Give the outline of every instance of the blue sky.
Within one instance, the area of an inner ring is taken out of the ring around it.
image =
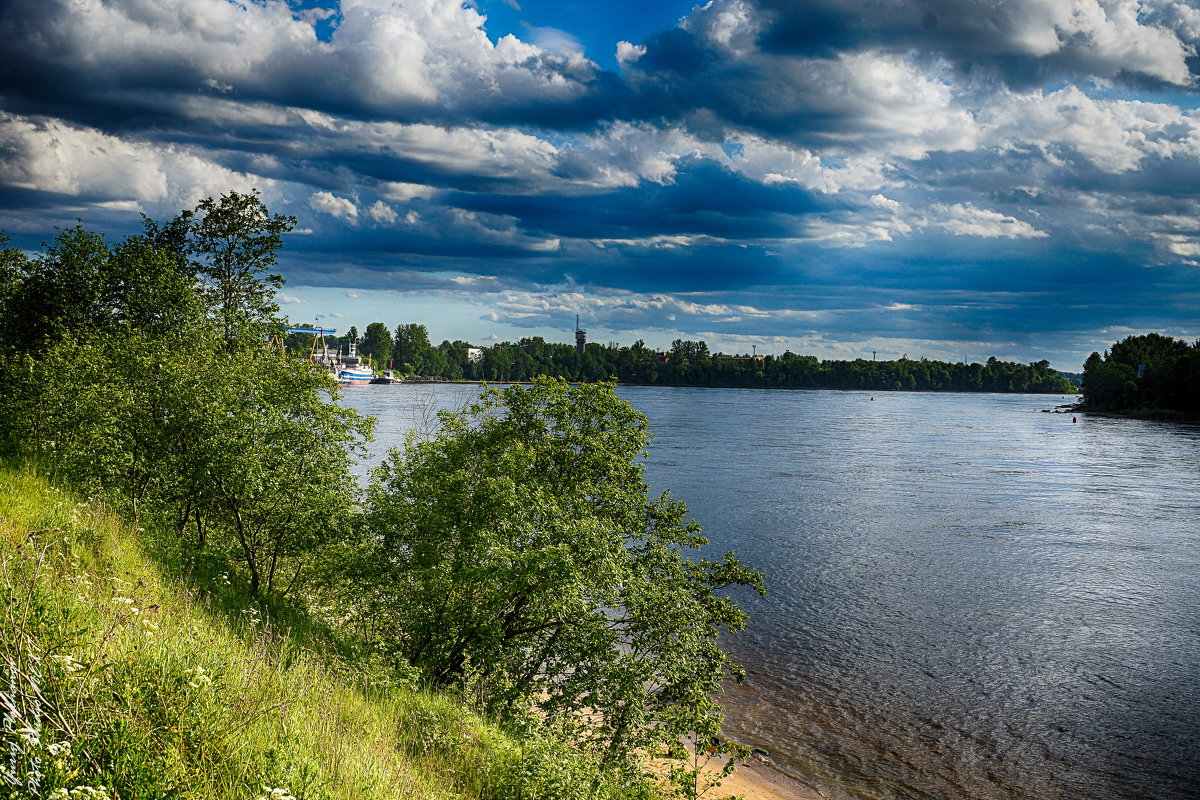
[[[115,238],[139,229],[141,213],[161,220],[223,191],[258,189],[269,208],[300,220],[281,257],[283,310],[293,319],[339,327],[423,322],[433,337],[488,342],[537,335],[568,342],[578,313],[593,340],[666,346],[675,338],[703,339],[722,351],[799,352],[827,358],[898,357],[1040,360],[1074,372],[1088,353],[1134,332],[1200,338],[1200,120],[1196,115],[1200,8],[1181,0],[715,0],[705,3],[382,0],[155,0],[8,0],[0,18],[0,230],[29,250],[78,218]]]

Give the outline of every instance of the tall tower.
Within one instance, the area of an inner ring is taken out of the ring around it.
[[[575,342],[576,349],[578,354],[582,356],[585,351],[586,347],[586,330],[579,327],[579,317],[577,314],[576,319]]]

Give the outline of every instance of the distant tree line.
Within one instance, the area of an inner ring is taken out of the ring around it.
[[[1175,416],[1200,417],[1200,341],[1192,343],[1155,333],[1127,337],[1115,343],[1103,355],[1094,351],[1085,362],[1082,387],[1083,396],[1080,408],[1084,410],[1154,416]]]
[[[589,343],[581,355],[573,344],[546,342],[542,337],[531,337],[478,349],[476,360],[471,358],[467,341],[444,341],[436,347],[431,345],[424,324],[400,324],[393,337],[383,323],[373,322],[359,345],[359,353],[372,356],[379,367],[391,359],[403,373],[453,380],[526,381],[544,375],[588,383],[614,377],[624,383],[653,385],[925,391],[1044,393],[1070,393],[1076,388],[1044,360],[1025,365],[990,358],[984,363],[952,363],[922,359],[833,361],[786,352],[778,356],[731,356],[710,352],[705,341],[675,340],[669,351],[657,352],[640,340],[628,347]]]

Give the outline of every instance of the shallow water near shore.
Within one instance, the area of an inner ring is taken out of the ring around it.
[[[729,549],[766,576],[769,598],[741,597],[752,623],[728,644],[751,676],[727,695],[730,736],[770,752],[773,763],[816,784],[832,798],[1186,798],[1200,793],[1200,427],[1069,415],[1041,412],[1065,401],[1058,396],[828,392],[624,387],[620,393],[648,417],[654,437],[647,466],[648,481],[684,500],[709,537],[713,557]],[[463,386],[369,387],[343,393],[347,403],[380,419],[375,453],[400,442],[405,429],[427,426],[432,409],[459,407],[474,393]]]

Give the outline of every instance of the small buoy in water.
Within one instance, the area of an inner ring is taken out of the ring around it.
[[[1073,424],[1077,423],[1077,418],[1073,416],[1072,421]]]

